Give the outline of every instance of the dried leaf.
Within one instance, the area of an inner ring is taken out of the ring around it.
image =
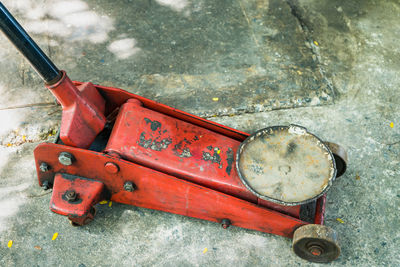
[[[109,202],[109,207],[113,206],[112,205],[112,201]]]
[[[219,101],[219,98],[217,97],[213,97],[212,100],[216,102],[217,101]]]
[[[340,218],[335,219],[340,223],[344,223],[344,221]]]
[[[390,124],[391,129],[392,128],[394,127],[394,123],[392,121]]]
[[[208,248],[204,248],[203,253],[204,255],[208,250]]]
[[[13,241],[11,240],[9,240],[8,245],[7,244],[8,248],[11,248],[13,244]]]
[[[98,203],[102,205],[104,204],[107,204],[109,202],[107,200],[103,200]]]
[[[42,250],[43,249],[39,246],[34,246],[34,248],[38,250]]]

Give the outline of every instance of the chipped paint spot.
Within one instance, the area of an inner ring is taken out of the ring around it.
[[[139,138],[139,141],[137,143],[141,146],[145,148],[149,148],[152,142],[152,140],[150,137],[147,141],[145,137],[145,132],[142,132]]]
[[[234,154],[232,149],[230,148],[229,147],[226,153],[227,155],[227,165],[226,170],[225,170],[228,175],[232,174],[231,173],[232,167],[234,160]]]
[[[189,148],[184,148],[182,152],[182,153],[178,156],[183,158],[184,156],[185,158],[192,157],[192,153],[191,155]]]
[[[203,151],[203,154],[202,159],[206,161],[211,161],[211,162],[219,164],[219,168],[222,168],[221,155],[217,152],[220,151],[218,147],[216,147],[212,150],[212,146],[208,146],[207,149],[214,151],[213,152],[213,154],[209,153],[211,152],[207,152]],[[209,148],[211,147],[211,149]]]
[[[153,121],[147,118],[144,118],[144,119],[147,125],[148,124],[150,123],[150,127],[152,131],[156,131],[159,127],[161,131],[161,124],[160,122],[155,120]]]
[[[179,142],[179,143],[174,146],[173,151],[175,155],[181,158],[187,158],[192,157],[192,155],[188,146],[189,144],[190,146],[191,142],[185,138],[184,139]]]
[[[145,137],[146,133],[144,132],[142,132],[140,136],[139,140],[137,143],[144,148],[149,148],[152,150],[157,151],[161,151],[168,148],[168,145],[172,143],[172,139],[170,138],[165,138],[160,141],[157,141],[157,137],[154,141],[152,138],[146,139]]]

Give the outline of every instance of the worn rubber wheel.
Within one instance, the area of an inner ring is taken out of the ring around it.
[[[336,177],[339,177],[345,173],[347,166],[347,162],[348,158],[347,157],[347,153],[345,149],[339,145],[335,143],[329,142],[324,142],[329,148],[334,156],[336,164],[337,173]]]
[[[83,217],[76,217],[78,218],[70,217],[68,218],[71,225],[75,227],[82,226],[87,224],[91,222],[94,218],[97,212],[96,208],[94,207],[92,207],[87,215]]]
[[[336,232],[332,229],[326,226],[317,224],[310,224],[299,227],[294,233],[293,240],[293,249],[296,255],[304,259],[312,262],[323,263],[327,263],[332,261],[338,258],[340,254],[340,249],[339,245],[337,241],[337,237]]]

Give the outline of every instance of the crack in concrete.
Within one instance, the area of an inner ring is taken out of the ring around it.
[[[323,67],[322,66],[321,60],[321,56],[319,52],[319,49],[317,45],[314,45],[314,41],[315,41],[312,34],[307,25],[306,21],[301,14],[301,12],[299,8],[298,7],[298,1],[296,0],[290,1],[292,0],[286,0],[286,2],[289,7],[291,11],[291,13],[298,22],[301,28],[306,40],[310,43],[310,49],[312,54],[315,55],[315,61],[324,80],[330,90],[331,90],[334,102],[337,94],[338,94],[333,85],[331,81],[327,78],[326,73]]]
[[[310,106],[295,106],[281,107],[274,109],[257,111],[251,110],[245,110],[242,112],[236,113],[232,113],[216,115],[212,115],[200,116],[205,119],[216,118],[233,117],[240,116],[248,114],[258,114],[271,112],[283,110],[297,109],[306,108],[315,108],[317,107],[330,106],[335,104],[331,102],[332,103],[323,103],[318,105]]]
[[[0,107],[0,110],[7,110],[23,108],[36,107],[40,107],[57,106],[59,105],[54,102],[43,102],[39,103],[36,103],[20,105],[5,107],[4,108]]]

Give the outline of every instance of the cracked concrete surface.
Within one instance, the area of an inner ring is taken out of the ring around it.
[[[398,248],[400,244],[399,220],[400,192],[399,172],[400,132],[399,89],[400,51],[398,44],[400,33],[400,4],[397,0],[375,1],[319,1],[315,0],[279,1],[197,1],[175,0],[139,1],[91,1],[22,0],[3,2],[16,16],[59,67],[67,70],[72,79],[119,87],[248,132],[269,126],[295,123],[306,127],[322,139],[336,142],[347,148],[350,160],[347,173],[336,182],[328,193],[327,224],[338,232],[342,250],[341,258],[329,265],[346,266],[400,266]],[[1,37],[0,98],[0,258],[1,266],[132,266],[216,266],[228,264],[238,266],[313,266],[290,252],[291,241],[285,238],[233,227],[226,230],[213,223],[171,214],[116,204],[100,205],[96,221],[82,228],[72,228],[63,217],[50,212],[48,205],[50,197],[37,186],[32,151],[37,143],[52,138],[59,124],[61,110],[34,72],[2,35]],[[50,240],[55,231],[60,235],[54,242]],[[9,240],[14,240],[12,248],[6,247]]]

